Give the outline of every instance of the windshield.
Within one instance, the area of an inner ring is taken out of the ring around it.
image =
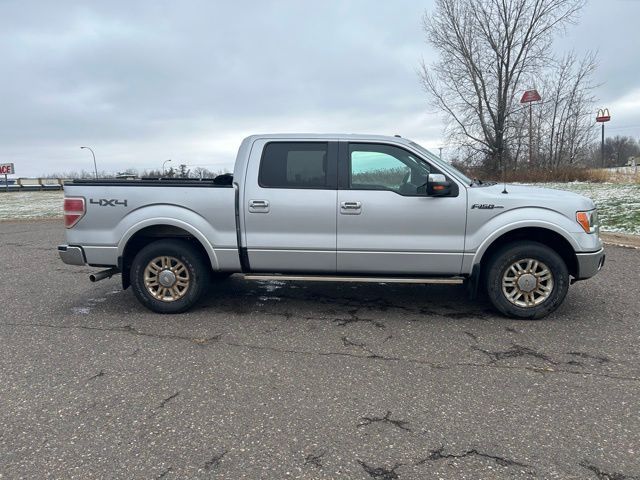
[[[462,181],[468,185],[472,185],[473,181],[459,170],[452,165],[444,162],[431,152],[425,148],[411,140],[410,145],[416,149],[425,156],[426,159],[433,161],[437,163],[444,163],[448,169],[456,173]]]

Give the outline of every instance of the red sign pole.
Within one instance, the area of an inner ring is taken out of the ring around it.
[[[529,165],[533,164],[532,163],[532,146],[533,148],[532,141],[532,102],[529,102]]]
[[[532,163],[532,149],[533,145],[532,138],[532,103],[541,100],[541,97],[536,89],[525,91],[521,99],[520,103],[529,103],[529,155],[528,162],[530,166]]]
[[[599,109],[597,113],[596,122],[602,123],[601,134],[601,164],[602,168],[605,168],[605,123],[610,121],[611,117],[608,108]]]

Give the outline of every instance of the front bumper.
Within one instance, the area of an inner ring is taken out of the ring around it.
[[[74,265],[85,265],[86,261],[84,253],[81,247],[64,245],[60,245],[57,247],[60,258],[63,262],[67,264]]]
[[[581,280],[589,278],[593,276],[601,270],[605,261],[605,256],[604,249],[602,248],[596,252],[582,253],[578,253],[576,254],[578,266],[576,280]]]

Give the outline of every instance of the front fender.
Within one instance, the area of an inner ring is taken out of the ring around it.
[[[563,215],[553,210],[533,207],[526,207],[506,211],[484,221],[480,218],[473,219],[478,226],[468,225],[465,249],[465,271],[470,271],[473,265],[478,264],[489,247],[496,239],[509,232],[523,228],[540,228],[552,231],[562,236],[572,247],[574,251],[582,251],[593,246],[593,238],[585,238],[588,234],[580,230],[580,226]]]

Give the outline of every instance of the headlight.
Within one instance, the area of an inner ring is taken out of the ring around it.
[[[599,224],[597,212],[597,209],[589,211],[578,211],[576,214],[576,219],[586,233],[598,233],[599,229]]]

